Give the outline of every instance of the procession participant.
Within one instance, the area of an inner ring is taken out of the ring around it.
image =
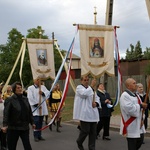
[[[13,95],[12,89],[11,85],[7,85],[7,88],[5,92],[4,93],[3,98],[4,100],[9,97]]]
[[[109,133],[110,123],[111,113],[113,109],[108,107],[108,104],[112,105],[113,103],[111,98],[108,92],[105,91],[105,88],[103,84],[101,83],[99,83],[97,87],[98,87],[97,92],[98,97],[100,98],[101,106],[103,108],[99,109],[100,116],[100,120],[97,125],[97,139],[99,134],[99,133],[101,130],[102,128],[103,130],[103,134],[102,139],[105,140],[112,140],[109,137]]]
[[[0,126],[0,146],[2,150],[5,149],[3,150],[7,149],[6,137],[6,133],[4,133],[1,129],[2,126]],[[2,97],[2,91],[0,91],[0,117],[3,117],[4,103],[4,101]]]
[[[143,84],[139,83],[137,85],[137,95],[138,93],[140,97],[142,101],[143,102],[144,102],[146,95],[146,93],[144,91]],[[145,112],[145,116],[144,121],[145,129],[147,129],[148,125],[148,119],[150,107],[149,98],[147,98],[147,103],[148,107],[147,108],[144,112]]]
[[[49,105],[51,114],[51,119],[53,119],[53,118],[57,112],[61,101],[62,95],[62,91],[61,91],[58,83],[56,83],[53,88],[50,94],[50,96],[48,100],[49,101]],[[61,110],[57,115],[54,121],[54,123],[56,119],[56,130],[57,132],[61,132],[59,126],[60,128],[61,114],[63,112],[61,112],[63,108]],[[49,127],[49,128],[52,132],[52,123]]]
[[[62,119],[62,115],[63,111],[65,108],[65,103],[64,101],[61,109],[59,113],[59,116],[58,121],[59,121],[57,125],[60,127],[62,127],[61,123]],[[60,84],[58,83],[56,84],[57,88],[57,92],[61,95],[60,96],[62,99],[62,94],[63,94],[60,88]]]
[[[33,122],[33,117],[30,105],[28,101],[27,97],[23,96],[23,92],[21,83],[19,82],[15,82],[12,89],[14,94],[10,97],[7,98],[4,103],[4,108],[3,125],[2,130],[5,134],[7,130],[7,141],[8,149],[11,150],[16,150],[17,142],[20,136],[21,139],[25,150],[32,150],[29,138],[29,124],[31,124],[34,130],[35,126],[34,121]]]
[[[34,130],[34,138],[35,142],[38,142],[40,140],[45,140],[42,136],[42,131],[40,129],[42,128],[43,120],[44,116],[49,114],[48,113],[46,102],[46,98],[47,100],[49,96],[49,91],[47,89],[44,85],[41,85],[41,82],[40,77],[36,77],[38,78],[34,79],[34,84],[28,87],[27,98],[28,96],[29,102],[30,104],[32,109],[34,121],[36,126],[36,130]],[[40,103],[40,99],[41,97],[41,101]],[[42,105],[41,103],[42,101]]]
[[[139,83],[137,85],[137,93],[140,97],[142,101],[143,102],[144,102],[146,97],[146,93],[144,91],[143,84]],[[149,99],[148,96],[146,101],[148,102],[146,102],[148,106],[145,110],[144,113],[144,125],[146,130],[148,126],[148,119],[150,107]],[[143,145],[145,143],[143,138]]]
[[[135,93],[137,89],[136,81],[132,78],[128,78],[125,82],[126,89],[122,94],[120,98],[120,106],[122,118],[121,121],[120,130],[120,134],[125,135],[126,135],[127,142],[128,146],[128,150],[138,150],[143,142],[143,138],[141,133],[145,132],[144,124],[143,126],[142,123],[142,109],[146,109],[147,108],[147,104],[141,101],[139,97]]]
[[[81,78],[81,85],[78,85],[76,89],[75,99],[74,100],[73,119],[76,119],[80,121],[80,125],[81,129],[78,137],[76,142],[77,142],[78,147],[80,150],[84,150],[83,143],[88,135],[89,137],[88,145],[89,149],[90,150],[95,150],[96,135],[96,131],[97,123],[99,120],[99,113],[97,107],[101,106],[100,105],[100,102],[98,97],[93,88],[94,88],[96,84],[96,80],[94,79],[92,80],[91,85],[90,87],[89,84],[89,80],[88,76],[84,76],[82,77]]]

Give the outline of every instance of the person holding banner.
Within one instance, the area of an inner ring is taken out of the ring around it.
[[[43,120],[45,115],[48,115],[48,111],[46,103],[46,99],[48,99],[49,95],[49,91],[47,89],[44,85],[41,85],[41,81],[40,77],[36,77],[38,78],[34,79],[34,84],[28,87],[27,98],[28,96],[29,102],[30,104],[32,109],[34,121],[36,126],[36,129],[34,131],[34,138],[35,142],[38,142],[40,140],[45,140],[42,136],[42,131],[40,129],[42,128]]]
[[[94,90],[94,88],[96,84],[96,80],[94,78],[91,82],[91,86],[89,86],[89,80],[88,76],[84,76],[82,77],[81,78],[81,84],[77,86],[74,101],[73,115],[73,119],[79,120],[81,129],[78,137],[76,142],[77,142],[78,147],[80,150],[84,150],[83,143],[88,135],[89,137],[88,145],[89,149],[90,150],[95,150],[96,135],[96,131],[97,123],[99,120],[99,113],[97,107],[98,107],[100,106],[100,102],[98,97]]]
[[[135,94],[137,89],[137,85],[135,80],[132,78],[128,78],[125,82],[126,89],[122,94],[120,98],[120,102],[121,116],[122,117],[121,121],[120,130],[120,134],[126,136],[128,146],[128,150],[138,150],[141,146],[143,142],[143,138],[142,136],[145,131],[144,125],[142,123],[143,121],[142,110],[147,108],[147,104],[141,101],[140,97],[139,96]]]

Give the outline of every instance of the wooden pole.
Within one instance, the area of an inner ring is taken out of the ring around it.
[[[144,103],[147,103],[148,98],[150,89],[150,78],[148,81],[147,88],[146,97],[145,95]],[[142,127],[144,123],[143,118],[144,112],[145,114],[145,109],[142,109],[142,114],[141,123],[141,127]]]
[[[39,79],[39,105],[41,105],[41,102],[42,96],[40,92],[41,92],[41,79]],[[39,109],[39,114],[41,117],[42,113],[42,106],[40,106]]]

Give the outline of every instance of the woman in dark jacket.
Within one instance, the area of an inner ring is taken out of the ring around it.
[[[110,97],[109,93],[106,92],[105,89],[104,85],[101,83],[99,83],[97,87],[97,95],[99,96],[101,104],[102,109],[99,110],[100,114],[100,120],[97,125],[97,139],[99,134],[99,133],[103,127],[103,140],[112,140],[109,137],[109,132],[110,120],[112,109],[113,108],[111,108],[107,105],[112,105],[113,103],[111,98]]]
[[[25,150],[32,150],[29,139],[29,124],[31,124],[34,129],[35,127],[35,123],[34,125],[33,117],[30,105],[27,97],[23,96],[23,91],[22,86],[20,82],[16,82],[13,86],[12,88],[14,93],[11,97],[7,98],[4,103],[4,110],[3,125],[2,129],[4,133],[5,132],[7,131],[7,139],[8,149],[11,150],[16,150],[17,142],[20,136],[21,139]]]

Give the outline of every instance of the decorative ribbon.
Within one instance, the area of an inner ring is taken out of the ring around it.
[[[120,67],[120,59],[119,50],[117,37],[116,30],[116,28],[118,27],[114,26],[114,30],[115,40],[115,55],[117,67],[118,77],[117,85],[119,86],[117,86],[116,99],[113,105],[114,106],[116,106],[118,104],[121,90],[122,89],[121,84],[122,86],[122,77]]]
[[[74,92],[75,92],[76,86],[71,76],[70,77],[70,84]],[[55,43],[56,47],[63,61],[64,58],[60,50],[59,51],[59,47],[56,41]],[[66,61],[64,65],[64,67],[67,74],[68,71],[68,67]]]

